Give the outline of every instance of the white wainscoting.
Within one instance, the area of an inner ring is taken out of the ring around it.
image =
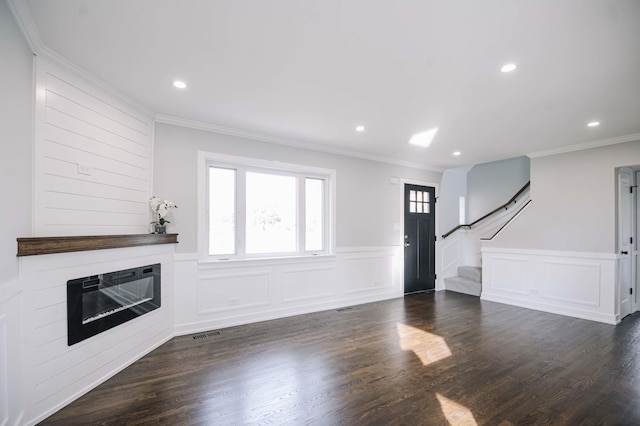
[[[199,263],[196,253],[175,255],[175,334],[186,334],[335,308],[403,296],[400,270],[402,251],[400,247],[338,248],[336,255],[281,259],[269,259]]]
[[[25,394],[26,424],[35,424],[90,390],[166,341],[173,336],[173,261],[174,245],[159,245],[95,251],[35,256],[21,258],[22,278],[19,282],[23,289],[22,299],[24,304],[22,353],[24,366],[22,377]],[[151,264],[162,263],[161,308],[71,346],[67,346],[67,331],[66,282],[71,279]]]
[[[590,253],[508,249],[491,247],[482,249],[483,279],[481,299],[612,324],[620,322],[618,301],[617,258],[616,254],[600,253]]]
[[[22,376],[21,378],[22,364],[21,360],[23,352],[22,347],[21,312],[22,290],[20,283],[17,279],[0,285],[0,426],[15,425],[21,424],[21,420],[24,414]]]
[[[129,105],[47,60],[38,56],[36,64],[35,140],[34,149],[34,234],[40,236],[63,235],[89,235],[146,233],[148,229],[152,170],[153,120]]]

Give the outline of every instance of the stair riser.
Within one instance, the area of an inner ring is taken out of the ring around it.
[[[479,267],[462,266],[458,268],[458,276],[474,281],[481,282],[482,280],[482,269]]]
[[[467,294],[475,296],[480,296],[482,287],[480,283],[476,281],[472,281],[464,278],[458,277],[451,277],[444,280],[446,290]]]

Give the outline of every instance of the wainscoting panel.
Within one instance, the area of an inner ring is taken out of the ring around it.
[[[596,307],[600,307],[600,290],[601,280],[600,265],[591,263],[546,262],[544,262],[544,276],[542,294],[544,298],[567,303],[576,303]]]
[[[83,252],[23,257],[21,262],[24,311],[23,356],[23,381],[25,389],[25,418],[27,424],[34,424],[93,388],[173,336],[173,250],[173,244],[104,250],[98,252]],[[76,278],[146,265],[160,262],[162,266],[162,299],[160,308],[71,346],[67,345],[66,285],[68,280]]]
[[[325,267],[321,268],[297,269],[282,269],[282,301],[286,303],[293,303],[308,300],[329,297],[335,294],[335,289],[336,271],[334,267]]]
[[[177,334],[186,334],[329,309],[403,296],[398,260],[402,250],[398,247],[340,248],[335,256],[317,256],[305,258],[268,259],[224,262],[199,263],[195,253],[176,255],[174,281],[181,284],[175,287],[175,330]]]
[[[269,304],[269,295],[270,271],[257,271],[255,272],[244,272],[215,275],[200,277],[198,285],[198,315],[243,308],[248,308],[267,305]]]
[[[462,245],[464,241],[460,233],[453,235],[444,241],[441,256],[442,268],[443,274],[447,271],[451,271],[451,274],[445,277],[451,277],[457,275],[457,267],[462,265],[460,264],[461,258]]]
[[[511,257],[503,257],[495,256],[491,265],[491,271],[492,281],[491,288],[495,290],[510,293],[527,295],[531,286],[531,274],[529,270],[530,264],[526,259]]]
[[[384,255],[349,257],[344,260],[344,269],[346,289],[346,293],[357,293],[388,288],[392,288],[394,284],[393,275],[393,258],[389,253]]]
[[[483,249],[483,280],[482,299],[612,324],[620,321],[616,300],[618,280],[616,271],[618,259],[615,254],[547,251],[537,250],[504,249],[491,247]]]

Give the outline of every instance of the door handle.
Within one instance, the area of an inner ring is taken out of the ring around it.
[[[621,251],[621,254],[626,255],[628,254],[628,251]]]
[[[405,242],[404,245],[405,248],[410,247],[410,242]]]

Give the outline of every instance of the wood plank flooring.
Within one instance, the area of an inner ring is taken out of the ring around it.
[[[43,422],[47,425],[147,425],[156,424],[179,425],[448,425],[484,424],[501,426],[538,424],[567,425],[640,425],[640,312],[626,318],[618,327],[482,301],[474,297],[448,292],[437,292],[289,318],[224,329],[196,340],[191,336],[176,337]]]

